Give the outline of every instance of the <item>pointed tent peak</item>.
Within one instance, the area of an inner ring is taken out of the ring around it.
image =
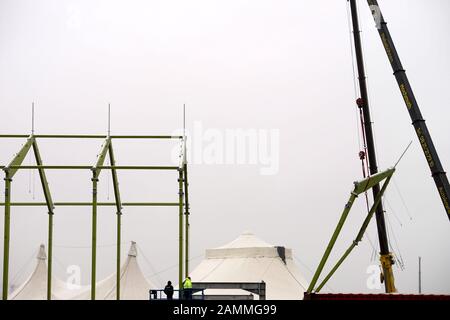
[[[131,241],[131,245],[128,253],[128,256],[135,257],[137,257],[137,250],[136,243],[135,241]]]
[[[262,240],[249,231],[246,231],[243,233],[234,240],[227,244],[223,246],[219,247],[220,249],[231,248],[244,248],[265,247],[273,247],[272,245]]]
[[[46,257],[45,245],[43,244],[41,244],[39,250],[37,257],[38,260],[46,260],[47,256]]]

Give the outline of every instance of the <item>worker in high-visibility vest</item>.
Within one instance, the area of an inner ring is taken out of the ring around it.
[[[183,295],[185,300],[189,300],[192,299],[192,282],[190,277],[188,276],[183,282]]]

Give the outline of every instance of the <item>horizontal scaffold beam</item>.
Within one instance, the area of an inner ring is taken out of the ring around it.
[[[105,169],[128,170],[179,170],[179,166],[131,166],[133,165],[125,166],[99,166],[95,167],[87,165],[21,165],[11,165],[7,168],[16,170],[27,169],[48,169],[53,170],[51,169],[71,170],[69,169],[78,170],[86,170]],[[6,166],[0,166],[0,170],[6,168]]]
[[[113,135],[109,137],[112,139],[182,139],[182,136],[160,135]],[[34,135],[33,138],[58,138],[79,139],[105,139],[109,136],[103,135],[51,135],[41,134],[39,135]],[[16,134],[0,134],[0,138],[28,138],[30,135]]]
[[[137,206],[179,206],[179,202],[128,202],[124,202],[121,206],[130,206],[128,207]],[[91,202],[54,202],[53,204],[55,207],[60,206],[91,206],[94,204]],[[45,202],[12,202],[8,205],[13,206],[45,206],[48,204]],[[98,202],[97,205],[100,206],[116,206],[116,202]],[[5,206],[5,202],[0,202],[0,206]]]

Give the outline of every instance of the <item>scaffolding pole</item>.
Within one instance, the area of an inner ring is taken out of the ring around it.
[[[183,166],[184,176],[184,197],[185,205],[184,203],[185,209],[185,276],[188,277],[189,275],[189,232],[190,227],[189,218],[190,212],[189,208],[188,187],[188,178],[187,165],[185,162]]]
[[[5,202],[4,225],[4,244],[3,267],[3,288],[2,299],[7,301],[8,297],[8,282],[9,260],[9,253],[10,231],[10,210],[11,184],[12,180],[8,172],[6,170],[5,181]]]
[[[92,199],[93,197],[92,206],[92,259],[91,282],[91,300],[95,300],[96,288],[96,255],[97,233],[97,202],[98,198],[97,189],[99,178],[101,172],[101,168],[104,162],[110,145],[111,139],[108,137],[104,142],[102,146],[95,165],[92,169],[92,175],[93,173],[92,182]]]
[[[92,204],[92,242],[91,265],[91,300],[95,300],[96,275],[96,247],[97,241],[96,237],[97,229],[97,187],[98,179],[94,171],[92,181],[92,199],[93,197]]]
[[[4,244],[3,267],[3,288],[2,296],[3,300],[8,300],[9,282],[9,255],[10,233],[10,212],[11,194],[11,190],[12,178],[17,171],[18,170],[10,167],[16,166],[20,166],[27,154],[34,141],[33,135],[26,137],[28,137],[27,141],[20,150],[15,156],[8,166],[3,167],[5,174],[5,200],[4,233]]]
[[[183,275],[183,244],[184,246],[183,239],[183,234],[184,230],[183,225],[183,171],[181,167],[179,170],[178,184],[179,182],[179,284],[180,288],[182,287]]]

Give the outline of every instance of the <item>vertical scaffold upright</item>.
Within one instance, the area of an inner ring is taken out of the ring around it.
[[[51,301],[52,293],[52,260],[53,238],[53,219],[55,207],[62,206],[92,206],[92,214],[91,299],[95,301],[96,287],[96,255],[97,223],[97,206],[115,206],[117,218],[117,225],[116,288],[116,299],[120,301],[120,270],[121,218],[123,211],[123,207],[131,206],[136,207],[152,206],[166,207],[171,206],[179,208],[179,275],[179,285],[182,283],[184,269],[188,275],[189,252],[188,247],[188,229],[189,225],[188,218],[189,213],[188,202],[187,164],[183,155],[180,166],[156,166],[116,165],[112,141],[116,139],[179,139],[183,144],[183,152],[185,152],[185,136],[159,135],[109,135],[84,135],[35,135],[33,131],[31,135],[0,134],[0,138],[27,138],[26,142],[8,165],[0,167],[5,172],[5,201],[0,206],[4,206],[4,229],[3,278],[2,299],[7,301],[9,288],[9,264],[11,207],[46,206],[48,213],[48,262],[47,285],[47,299]],[[121,202],[117,170],[151,170],[178,171],[178,191],[179,197],[177,202]],[[100,152],[94,165],[44,165],[39,151],[37,139],[104,139]],[[45,170],[92,170],[92,202],[53,202],[45,172]],[[45,199],[45,202],[11,202],[11,186],[15,173],[22,169],[33,169],[38,171]],[[102,169],[111,170],[115,202],[98,202],[97,195],[97,186]],[[23,161],[27,155],[31,147],[33,148],[36,165],[22,165]],[[104,162],[108,154],[110,165],[106,166]],[[183,233],[186,233],[186,242],[183,242]],[[184,260],[186,264],[185,270],[183,266]]]

